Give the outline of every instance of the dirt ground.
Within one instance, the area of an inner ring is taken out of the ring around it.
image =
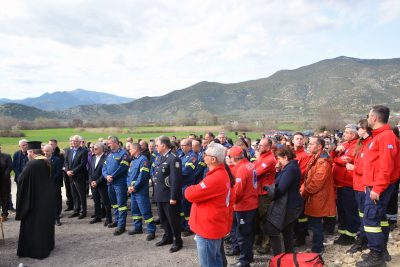
[[[15,214],[10,214],[8,221],[4,222],[5,244],[0,239],[0,267],[10,266],[15,267],[20,263],[30,267],[60,266],[198,266],[196,246],[193,236],[183,238],[184,245],[182,250],[175,253],[169,253],[169,246],[159,247],[154,246],[161,238],[163,230],[157,227],[156,239],[149,242],[145,240],[146,234],[131,236],[125,233],[119,236],[113,236],[114,229],[105,228],[102,223],[89,225],[90,217],[93,211],[93,202],[89,197],[88,202],[88,217],[81,220],[74,218],[67,218],[70,212],[64,213],[62,220],[63,226],[56,226],[55,239],[55,248],[47,259],[37,260],[29,258],[19,258],[16,254],[20,222],[15,220]],[[360,254],[352,256],[344,254],[349,247],[341,247],[333,244],[334,236],[328,236],[325,240],[327,244],[323,255],[326,265],[331,267],[354,266],[356,261],[360,258]],[[389,242],[389,251],[393,258],[388,267],[400,266],[400,231],[397,227],[391,234]],[[269,256],[260,256],[255,253],[255,261],[251,266],[267,266]],[[131,228],[132,222],[128,215],[127,231]],[[235,257],[228,257],[228,263],[236,262]],[[13,184],[13,195],[15,199],[15,184]],[[304,252],[306,246],[298,250]]]

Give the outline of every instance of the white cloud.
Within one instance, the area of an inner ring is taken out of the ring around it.
[[[103,91],[134,97],[146,95],[160,95],[172,90],[182,88],[203,80],[226,82],[235,82],[264,77],[282,68],[291,68],[312,63],[316,60],[334,56],[334,52],[346,53],[346,38],[351,38],[351,30],[363,29],[371,24],[380,25],[398,20],[400,8],[392,8],[396,1],[382,1],[378,6],[372,1],[307,1],[303,0],[283,1],[271,1],[253,0],[245,1],[213,0],[168,1],[164,0],[150,1],[45,1],[26,1],[6,1],[0,11],[0,72],[0,90],[4,97],[19,98],[28,91],[33,96],[48,91],[82,88]],[[338,38],[339,49],[335,46],[332,38]]]

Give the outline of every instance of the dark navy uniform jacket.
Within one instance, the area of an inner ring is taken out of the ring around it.
[[[178,200],[180,199],[182,184],[182,163],[178,156],[169,151],[164,155],[158,155],[155,161],[154,172],[154,191],[154,200],[157,202],[168,202],[171,200]]]

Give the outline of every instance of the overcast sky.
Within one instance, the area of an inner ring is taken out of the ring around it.
[[[390,58],[399,57],[400,37],[400,1],[338,1],[307,1],[235,0],[135,1],[70,0],[66,1],[43,0],[0,0],[0,98],[18,99],[38,96],[46,92],[67,91],[80,88],[105,92],[136,98],[144,96],[162,95],[176,89],[182,89],[201,81],[211,81],[231,83],[266,77],[281,69],[293,69],[325,59],[344,55],[359,58]]]

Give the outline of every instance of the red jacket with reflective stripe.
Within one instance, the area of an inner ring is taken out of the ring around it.
[[[363,174],[363,182],[365,186],[372,187],[373,191],[379,194],[383,192],[389,185],[398,179],[398,171],[395,167],[395,160],[398,160],[398,139],[390,128],[390,125],[387,124],[372,131],[373,138],[366,150],[364,155]]]
[[[206,173],[206,176],[199,184],[190,186],[185,190],[185,197],[188,201],[192,202],[191,215],[189,220],[189,224],[192,231],[205,238],[214,239],[218,239],[223,237],[230,231],[232,219],[230,207],[231,193],[229,176],[223,164],[220,165]]]
[[[350,158],[349,163],[353,164],[354,160],[354,150],[359,139],[356,139],[343,143],[343,145],[346,148],[345,151],[338,153],[333,159],[334,164],[333,165],[332,172],[334,183],[336,187],[353,187],[353,171],[347,170],[346,166],[347,162],[344,158]]]
[[[246,211],[253,210],[258,208],[258,203],[257,180],[257,176],[254,164],[250,163],[247,159],[242,159],[233,173],[235,177],[235,187],[234,185],[235,200],[234,211]]]
[[[304,181],[307,167],[307,165],[309,161],[312,156],[307,153],[304,149],[303,147],[295,151],[296,157],[297,158],[295,158],[298,162],[301,172],[301,178],[300,185],[302,185]]]
[[[357,191],[364,192],[365,192],[365,185],[364,185],[362,180],[363,168],[363,162],[365,151],[368,147],[369,143],[372,141],[372,137],[368,135],[367,139],[365,139],[361,140],[362,144],[362,146],[357,152],[354,159],[353,183],[353,189]]]
[[[258,182],[257,183],[257,187],[258,195],[265,195],[268,193],[262,189],[264,186],[268,185],[272,185],[275,181],[275,167],[277,162],[272,151],[269,151],[261,155],[254,163],[255,167],[256,167],[257,177]]]

